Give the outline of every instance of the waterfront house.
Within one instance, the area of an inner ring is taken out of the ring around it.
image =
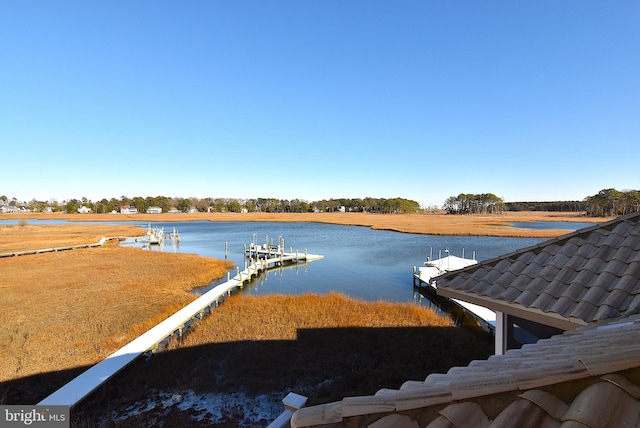
[[[161,207],[157,207],[153,206],[155,207],[148,207],[146,211],[147,214],[160,214],[162,213],[162,209]]]
[[[123,214],[137,214],[138,212],[137,208],[134,206],[127,205],[123,205],[120,210],[120,213]]]
[[[291,422],[293,427],[441,427],[636,427],[640,426],[640,213],[634,213],[460,270],[435,278],[438,294],[482,305],[496,311],[499,321],[496,330],[497,354],[484,361],[474,361],[465,367],[454,367],[444,374],[430,374],[423,380],[408,380],[397,389],[381,389],[371,396],[347,397],[338,402],[304,408],[295,412]],[[527,329],[542,339],[520,347],[511,333],[516,327]]]

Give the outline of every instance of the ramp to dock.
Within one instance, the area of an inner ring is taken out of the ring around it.
[[[161,343],[176,333],[180,335],[189,324],[195,320],[199,320],[237,287],[241,287],[255,276],[275,265],[287,262],[301,262],[322,259],[324,256],[296,252],[294,253],[282,253],[269,257],[253,261],[245,270],[239,272],[232,279],[229,273],[227,281],[216,286],[180,310],[89,369],[84,372],[40,402],[39,405],[66,405],[73,407],[136,359],[148,354],[157,350]]]

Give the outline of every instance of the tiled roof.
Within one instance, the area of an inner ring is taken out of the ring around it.
[[[368,426],[377,428],[394,427],[460,428],[467,427],[640,427],[640,315],[606,321],[575,329],[504,354],[450,369],[447,374],[431,374],[423,381],[407,381],[397,390],[383,389],[373,396],[345,398],[339,402],[299,409],[292,417],[292,427],[309,427],[324,426],[339,427]]]
[[[640,313],[640,213],[634,213],[611,221],[587,228],[457,271],[445,274],[435,278],[439,294],[464,300],[509,313],[505,308],[524,311],[516,315],[525,317],[522,313],[534,313],[554,319],[580,325],[595,321],[632,314]],[[557,327],[572,328],[565,324]]]

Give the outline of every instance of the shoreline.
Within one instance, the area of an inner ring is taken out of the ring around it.
[[[450,215],[441,213],[427,214],[382,214],[360,213],[221,213],[135,214],[76,214],[54,213],[22,213],[0,214],[0,220],[64,220],[75,223],[92,222],[176,222],[199,221],[222,222],[313,222],[351,226],[369,227],[375,230],[387,230],[405,233],[458,236],[524,237],[529,238],[554,238],[567,233],[571,230],[555,229],[533,229],[515,228],[510,225],[516,222],[580,222],[596,224],[610,220],[612,217],[602,218],[587,217],[583,213],[569,212],[529,212],[508,212],[498,215]]]

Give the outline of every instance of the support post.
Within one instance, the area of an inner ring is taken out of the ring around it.
[[[496,311],[496,318],[495,339],[495,355],[503,355],[507,351],[508,347],[508,315],[502,312]]]

